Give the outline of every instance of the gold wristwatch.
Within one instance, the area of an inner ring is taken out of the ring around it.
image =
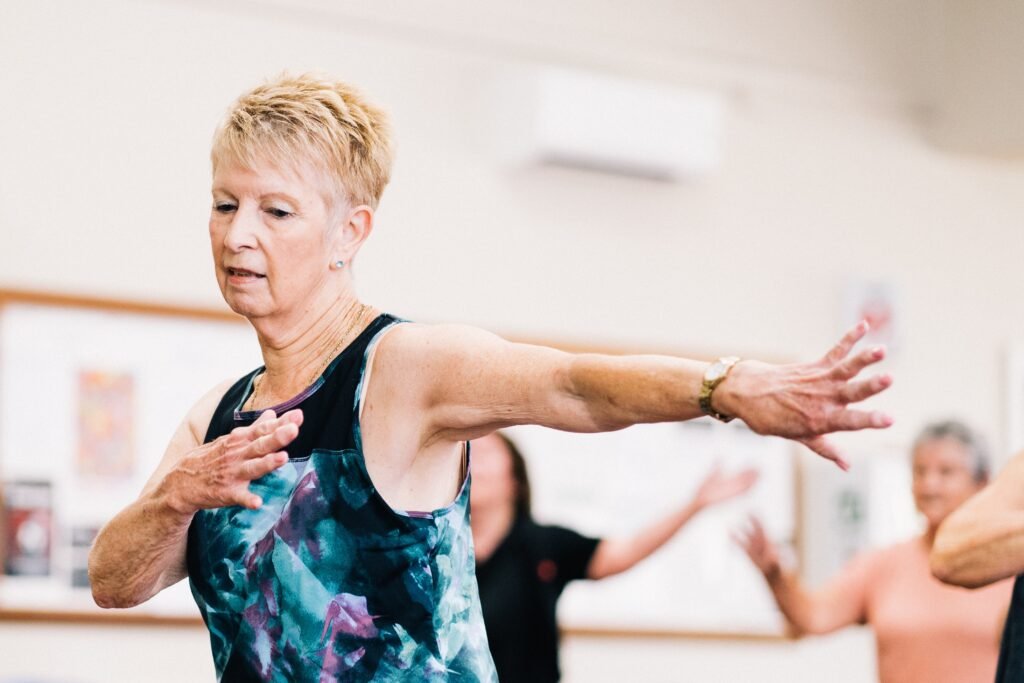
[[[716,419],[726,423],[731,421],[735,417],[725,415],[716,411],[712,406],[712,396],[715,389],[728,375],[731,370],[741,359],[734,356],[720,358],[710,365],[704,373],[703,380],[699,395],[699,406],[704,413]]]

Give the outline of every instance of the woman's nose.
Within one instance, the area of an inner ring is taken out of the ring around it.
[[[257,244],[256,235],[256,230],[258,218],[254,211],[239,207],[231,217],[224,236],[224,245],[233,252],[248,248],[255,248]]]

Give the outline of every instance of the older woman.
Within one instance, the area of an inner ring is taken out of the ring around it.
[[[947,583],[968,588],[978,588],[1015,577],[1013,590],[1001,643],[999,662],[995,679],[999,683],[1016,683],[1024,680],[1024,452],[1020,452],[1009,461],[990,486],[969,500],[947,519],[939,530],[931,555],[931,568],[936,577]]]
[[[498,432],[473,441],[473,485],[471,497],[472,525],[480,595],[488,640],[500,681],[504,683],[552,683],[561,679],[558,658],[559,636],[556,618],[557,600],[570,581],[581,579],[600,580],[629,570],[668,542],[700,511],[745,493],[758,479],[757,471],[750,468],[728,476],[714,468],[699,486],[693,498],[629,536],[594,539],[567,528],[537,524],[531,516],[531,489],[524,456],[508,437]]]
[[[475,680],[494,679],[478,602],[468,515],[468,440],[504,426],[531,423],[573,431],[615,430],[635,423],[683,420],[704,415],[741,418],[756,432],[798,439],[829,459],[843,462],[822,435],[831,431],[887,427],[890,417],[848,407],[889,387],[888,376],[857,380],[858,373],[884,356],[880,348],[850,352],[867,327],[859,325],[819,362],[784,366],[727,358],[711,364],[677,358],[573,355],[542,347],[514,344],[470,327],[407,324],[358,300],[350,266],[374,227],[374,213],[391,171],[391,145],[385,115],[350,87],[322,77],[282,77],[245,94],[234,104],[214,137],[210,237],[217,280],[226,303],[255,327],[265,366],[211,389],[186,415],[142,495],[103,528],[89,557],[94,599],[104,607],[134,606],[186,576],[211,635],[215,664],[221,680]]]
[[[796,577],[781,570],[777,552],[755,520],[752,528],[741,540],[752,561],[762,571],[782,612],[797,635],[828,633],[853,624],[869,623],[875,631],[880,683],[927,681],[931,683],[957,683],[992,680],[996,670],[1000,631],[1009,605],[1011,586],[1006,581],[974,593],[944,585],[930,575],[928,556],[940,524],[962,503],[985,486],[989,475],[988,456],[979,438],[962,423],[948,421],[925,426],[913,446],[913,495],[916,506],[927,522],[925,533],[908,541],[856,557],[837,577],[818,591],[808,591]]]

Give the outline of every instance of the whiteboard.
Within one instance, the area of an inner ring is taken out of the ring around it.
[[[13,300],[0,305],[0,481],[49,481],[53,495],[49,576],[5,576],[0,583],[0,609],[98,612],[87,588],[72,587],[73,566],[81,567],[83,551],[72,547],[72,530],[98,527],[135,499],[156,467],[173,432],[194,403],[219,382],[242,375],[262,364],[254,333],[244,321],[158,312],[149,313],[105,307]],[[129,612],[174,616],[199,615],[185,581]],[[104,400],[110,407],[105,416]]]
[[[707,418],[688,422],[638,426],[605,434],[575,434],[534,427],[517,427],[507,431],[526,457],[530,474],[535,518],[542,523],[561,525],[595,537],[626,536],[687,503],[711,468],[718,462],[728,474],[752,466],[761,473],[757,484],[745,495],[703,511],[664,547],[633,569],[600,581],[571,582],[559,603],[559,621],[563,629],[579,631],[693,633],[731,635],[784,635],[784,621],[761,574],[729,536],[755,513],[783,552],[794,557],[798,533],[795,446],[782,439],[759,437],[737,421],[726,425]]]

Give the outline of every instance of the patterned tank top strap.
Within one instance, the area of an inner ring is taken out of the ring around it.
[[[408,322],[407,320],[399,318],[391,318],[375,332],[368,342],[363,355],[362,364],[359,374],[359,381],[355,391],[352,418],[353,439],[360,454],[363,450],[360,426],[362,411],[372,372],[373,362],[378,345],[387,333],[393,330],[400,324]]]

